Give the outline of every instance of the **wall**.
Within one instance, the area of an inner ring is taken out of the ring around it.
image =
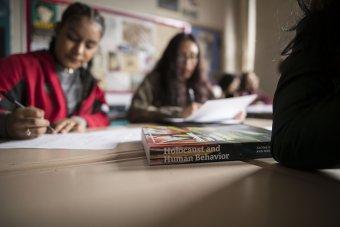
[[[96,0],[95,3],[90,0],[79,0],[85,3],[108,7],[115,9],[137,13],[161,16],[186,21],[193,24],[220,30],[224,32],[224,38],[222,71],[235,72],[239,72],[241,67],[242,43],[240,9],[240,0],[198,0],[199,4],[198,12],[199,18],[195,19],[182,15],[181,13],[159,8],[156,0]],[[290,34],[281,30],[284,26],[288,27],[294,23],[296,18],[295,11],[291,11],[296,8],[296,0],[257,0],[257,28],[255,58],[255,71],[261,79],[261,88],[273,96],[279,76],[277,70],[277,66],[280,60],[280,53],[284,46],[288,43]],[[25,38],[25,18],[23,0],[11,0],[11,42],[11,48],[12,52],[21,52],[26,51]]]
[[[22,0],[11,0],[10,3],[10,33],[10,52],[13,53],[23,52],[26,51],[26,22],[24,6],[24,1]]]
[[[198,18],[196,19],[185,16],[184,17],[182,13],[160,8],[157,5],[157,0],[116,0],[112,1],[108,0],[96,0],[95,3],[91,0],[80,0],[83,2],[94,5],[110,7],[116,9],[120,9],[125,11],[136,12],[146,14],[172,18],[186,21],[195,25],[199,25],[217,29],[221,30],[223,29],[224,7],[226,0],[197,0],[199,5],[198,12]]]
[[[277,68],[281,58],[280,53],[288,42],[289,42],[293,34],[282,30],[284,28],[288,28],[296,22],[297,16],[297,8],[295,0],[257,0],[257,32],[256,41],[255,64],[255,71],[261,80],[261,88],[270,95],[273,95],[279,78],[279,74]]]
[[[242,47],[241,32],[241,26],[239,26],[241,23],[240,17],[241,11],[241,1],[237,0],[229,0],[225,2],[225,6],[224,29],[224,47],[223,51],[224,55],[223,60],[224,58],[222,71],[230,73],[236,73],[240,71],[241,65],[241,59],[242,55],[241,51]]]
[[[224,27],[224,15],[226,3],[233,0],[212,0],[208,1],[204,0],[197,0],[199,4],[198,10],[198,18],[192,18],[188,16],[184,16],[182,13],[160,8],[157,5],[157,0],[96,0],[95,2],[91,0],[78,0],[78,1],[97,6],[102,6],[129,12],[143,14],[152,15],[186,21],[192,24],[215,29],[223,31]],[[24,0],[10,0],[11,14],[11,53],[22,52],[26,52],[26,45],[25,41],[26,39],[25,22],[25,9]]]

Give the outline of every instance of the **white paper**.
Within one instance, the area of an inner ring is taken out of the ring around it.
[[[209,100],[202,105],[195,113],[186,118],[170,118],[166,120],[176,123],[183,122],[187,122],[208,123],[217,122],[228,123],[232,124],[239,123],[239,121],[232,119],[240,112],[246,110],[246,107],[256,99],[257,95],[246,95],[248,96],[243,96],[223,99]]]
[[[272,131],[272,126],[266,126],[268,127],[263,127],[266,129]]]
[[[33,148],[56,149],[84,149],[89,150],[110,149],[114,149],[118,144],[122,142],[141,141],[141,128],[115,128],[102,131],[97,131],[81,133],[54,134],[49,134],[43,135],[35,139],[27,140],[11,141],[0,143],[0,148]]]
[[[258,114],[262,113],[271,114],[273,113],[273,106],[270,104],[256,104],[254,105],[248,106],[246,110],[247,110],[247,113]]]

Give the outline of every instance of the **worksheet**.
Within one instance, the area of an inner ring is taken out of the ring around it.
[[[184,122],[207,123],[211,123],[218,122],[228,124],[228,123],[232,124],[239,123],[239,121],[233,119],[235,115],[242,111],[245,111],[247,106],[248,106],[256,99],[257,95],[249,95],[245,96],[213,100],[209,100],[202,105],[199,109],[187,118],[168,118],[167,121],[177,123]]]
[[[124,142],[141,141],[141,128],[124,128],[120,127],[118,128],[110,128],[105,130],[97,131],[93,131],[82,133],[53,134],[46,134],[34,139],[26,140],[5,141],[0,143],[0,148],[33,148],[56,149],[84,149],[88,150],[107,149],[111,149],[115,148],[118,144]]]

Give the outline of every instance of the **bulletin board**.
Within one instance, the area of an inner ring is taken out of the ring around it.
[[[0,58],[2,58],[6,56],[10,53],[10,46],[9,42],[10,34],[10,28],[9,11],[10,13],[9,6],[9,1],[7,0],[0,0]]]
[[[106,92],[133,92],[138,86],[146,75],[153,67],[171,38],[177,33],[183,31],[190,31],[192,27],[188,23],[172,19],[134,14],[107,8],[90,5],[98,10],[105,17],[106,30],[94,59],[92,69],[94,76],[100,81],[100,85]],[[29,51],[48,48],[50,40],[54,33],[54,27],[57,21],[60,21],[62,13],[71,1],[53,0],[26,0],[27,6],[27,46]]]
[[[213,80],[217,79],[221,73],[222,45],[222,32],[217,30],[212,29],[198,26],[193,26],[192,29],[192,34],[194,35],[198,42],[201,49],[202,54],[202,58],[203,58],[206,64],[209,77]]]

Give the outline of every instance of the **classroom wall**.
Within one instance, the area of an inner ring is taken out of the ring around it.
[[[224,28],[225,8],[227,2],[236,0],[212,0],[208,1],[202,0],[197,0],[199,6],[197,7],[198,16],[196,19],[189,16],[184,16],[183,13],[160,8],[157,5],[157,0],[98,0],[94,1],[90,0],[77,0],[92,5],[107,7],[114,9],[135,13],[142,14],[152,15],[186,21],[194,25],[201,26],[218,30],[222,32]],[[26,24],[24,0],[10,0],[11,20],[11,53],[24,52],[26,51],[26,45],[25,41],[26,37],[25,22]]]
[[[113,0],[97,0],[94,2],[90,0],[79,0],[82,2],[135,13],[160,16],[186,21],[192,24],[219,30],[223,33],[222,66],[222,71],[233,72],[239,72],[241,67],[241,56],[242,42],[240,10],[240,4],[241,0],[212,0],[208,1],[202,0],[198,0],[199,6],[197,10],[198,14],[198,18],[192,18],[181,13],[159,8],[156,0]],[[261,79],[261,88],[266,92],[273,96],[279,76],[277,70],[277,66],[281,58],[280,53],[289,40],[292,35],[284,31],[283,28],[293,24],[296,20],[297,16],[296,0],[257,0],[257,26],[255,60],[255,71]],[[11,16],[11,53],[26,51],[25,19],[24,4],[22,0],[10,0]]]
[[[221,30],[223,29],[224,7],[226,2],[231,0],[212,0],[208,1],[204,0],[197,0],[198,4],[197,13],[198,11],[198,18],[193,18],[189,16],[184,16],[182,13],[160,8],[157,5],[157,0],[99,0],[94,1],[90,0],[80,0],[81,2],[114,8],[117,9],[138,13],[142,13],[146,14],[172,18],[174,19],[183,20],[193,24]]]
[[[240,18],[241,10],[241,0],[229,0],[225,2],[224,25],[223,32],[224,30],[223,41],[223,46],[222,71],[230,73],[237,73],[240,71],[242,54],[241,52],[242,48],[242,38],[241,40],[242,30],[240,25],[241,23],[241,16]]]
[[[177,12],[170,10],[158,7],[158,0],[152,0],[98,0],[94,1],[90,0],[78,0],[78,1],[97,6],[119,10],[126,12],[130,12],[134,14],[151,15],[185,21],[193,25],[218,31],[220,31],[222,35],[222,46],[220,58],[221,58],[221,71],[236,72],[240,67],[240,55],[241,43],[239,37],[240,26],[236,25],[239,21],[239,0],[212,0],[208,1],[204,0],[197,0],[198,4],[197,13],[197,18],[186,16],[181,12]],[[11,53],[26,52],[26,22],[24,1],[20,0],[11,0],[11,38]],[[219,75],[219,73],[215,73],[214,76]]]
[[[297,5],[295,0],[257,0],[257,26],[255,58],[255,71],[260,78],[261,82],[260,87],[266,92],[271,95],[273,95],[279,78],[279,74],[277,68],[281,58],[280,53],[288,42],[289,42],[294,32],[288,32],[284,31],[284,28],[288,28],[296,22],[298,14]]]
[[[10,3],[10,53],[15,53],[22,52],[26,51],[26,21],[25,14],[24,1],[20,0],[11,0]]]

